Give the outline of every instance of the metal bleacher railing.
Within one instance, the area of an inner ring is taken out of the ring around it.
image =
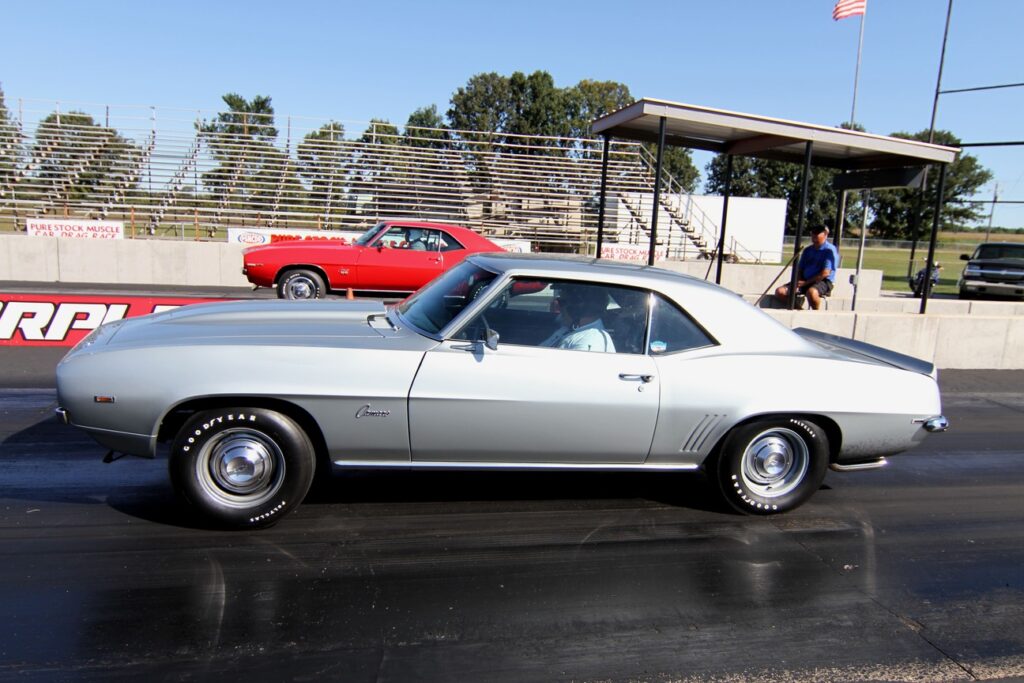
[[[100,218],[124,221],[126,236],[138,238],[223,239],[226,227],[364,229],[383,217],[452,221],[470,226],[488,236],[528,239],[535,250],[592,253],[596,242],[602,147],[600,140],[516,135],[408,127],[401,131],[389,124],[370,124],[359,139],[346,138],[339,123],[316,126],[309,121],[288,116],[283,137],[269,120],[257,114],[230,113],[204,120],[200,111],[186,117],[162,108],[159,128],[156,108],[126,108],[112,125],[110,107],[106,107],[100,123],[80,105],[70,112],[25,109],[21,101],[16,112],[0,122],[0,230],[24,230],[25,218],[50,217]],[[654,162],[652,155],[637,143],[612,142],[609,155],[606,233],[609,242],[647,247],[653,210]],[[675,179],[664,173],[658,223],[659,248],[675,259],[710,258],[717,246],[718,223],[700,211]],[[726,250],[743,261],[748,251],[731,241]]]

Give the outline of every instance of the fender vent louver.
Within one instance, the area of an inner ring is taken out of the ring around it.
[[[711,434],[715,432],[717,426],[721,423],[725,416],[716,414],[710,414],[704,416],[698,423],[680,447],[680,452],[695,453],[700,451]]]

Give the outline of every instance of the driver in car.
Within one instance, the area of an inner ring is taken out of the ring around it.
[[[556,298],[561,326],[550,336],[542,342],[540,346],[577,350],[615,353],[614,343],[609,333],[605,330],[602,318],[608,304],[608,298],[604,289],[575,285],[565,285],[560,288]]]

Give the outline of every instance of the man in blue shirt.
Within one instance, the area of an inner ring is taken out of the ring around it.
[[[816,310],[820,308],[822,298],[829,295],[834,285],[835,275],[839,265],[839,255],[835,246],[827,241],[829,231],[826,226],[820,225],[811,229],[812,243],[802,251],[798,265],[797,291],[805,296],[811,307]],[[789,285],[783,285],[776,289],[775,295],[780,301],[788,302],[789,292]]]

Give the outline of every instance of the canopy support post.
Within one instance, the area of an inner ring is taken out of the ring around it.
[[[934,265],[934,258],[938,232],[941,221],[941,212],[943,204],[944,189],[947,165],[943,163],[940,167],[934,211],[932,228],[927,259],[925,266],[925,271],[920,310],[921,315],[925,313],[932,285],[931,280],[931,275]]]
[[[607,188],[607,180],[610,145],[610,135],[604,134],[601,174],[599,201],[600,201],[599,208],[596,253],[596,258],[601,258],[602,254],[603,235],[606,210]]]
[[[808,140],[805,144],[805,153],[801,195],[798,206],[798,214],[797,229],[794,244],[794,256],[788,301],[788,310],[795,309],[797,290],[797,285],[799,277],[799,256],[801,248],[801,241],[805,223],[805,210],[808,195],[813,151],[813,141]]]
[[[648,265],[653,266],[655,261],[655,252],[656,246],[658,218],[660,203],[661,181],[665,143],[666,129],[666,117],[662,116],[659,120],[659,125],[658,144],[656,162],[656,174],[654,188],[652,216],[650,235],[650,241],[648,257]]]

